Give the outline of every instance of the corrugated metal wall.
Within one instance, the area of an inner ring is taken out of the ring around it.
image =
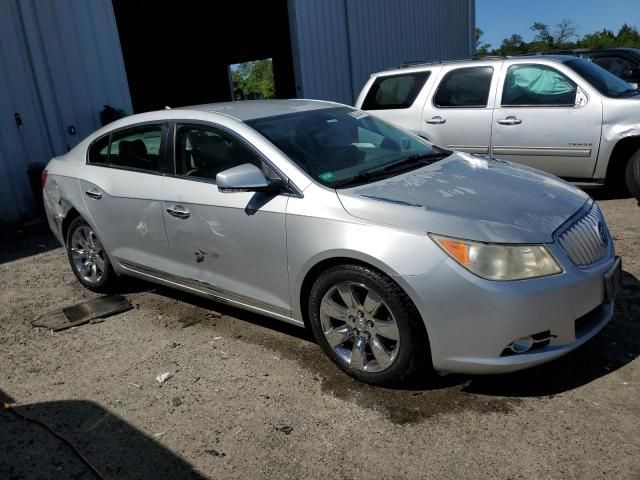
[[[53,156],[63,153],[100,126],[99,113],[106,103],[131,113],[131,104],[115,21],[110,0],[0,0],[0,223],[16,222],[33,214],[35,209],[26,173],[28,164],[32,162],[46,162]],[[20,116],[23,126],[17,126],[15,114]],[[77,132],[73,135],[68,128],[73,126]]]
[[[435,60],[467,57],[472,54],[475,23],[475,0],[290,0],[290,11],[294,52],[294,56],[299,62],[297,73],[302,95],[309,98],[329,99],[352,104],[371,73],[382,70],[409,60]]]

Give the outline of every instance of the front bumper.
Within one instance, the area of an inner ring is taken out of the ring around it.
[[[433,364],[436,371],[478,374],[510,372],[534,366],[555,359],[577,348],[599,332],[613,316],[613,303],[607,303],[604,276],[616,260],[612,248],[606,259],[585,270],[574,265],[556,244],[547,246],[565,269],[563,273],[543,278],[504,282],[489,281],[475,276],[451,259],[447,259],[426,276],[400,277],[404,286],[412,297],[425,323],[429,335]],[[506,350],[515,339],[537,335],[549,336],[542,347],[518,354]]]

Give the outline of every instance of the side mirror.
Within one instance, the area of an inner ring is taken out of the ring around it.
[[[252,164],[247,163],[219,172],[216,176],[216,181],[219,191],[226,193],[244,191],[268,191],[274,189],[271,183],[259,168]]]

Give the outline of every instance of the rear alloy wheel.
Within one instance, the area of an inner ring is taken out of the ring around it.
[[[389,278],[374,270],[358,265],[344,265],[329,269],[317,279],[311,291],[309,306],[309,317],[315,338],[326,354],[343,370],[358,380],[377,385],[392,385],[400,382],[412,374],[425,359],[425,355],[429,350],[424,327],[413,305],[399,286]]]
[[[640,204],[640,148],[629,160],[625,168],[625,180],[626,186],[629,191],[638,201]]]
[[[82,285],[91,290],[98,291],[103,291],[107,289],[112,279],[115,275],[112,269],[109,259],[101,242],[93,228],[80,217],[76,217],[72,222],[69,228],[67,236],[67,249],[69,261],[75,275]]]

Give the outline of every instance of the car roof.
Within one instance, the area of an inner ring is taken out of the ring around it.
[[[559,54],[555,55],[547,54],[527,54],[523,55],[503,56],[480,56],[471,58],[451,60],[426,62],[416,61],[406,62],[396,67],[392,68],[372,74],[372,76],[406,73],[416,71],[420,71],[442,65],[463,65],[465,64],[472,65],[480,63],[499,63],[507,60],[530,59],[536,60],[555,61],[562,63],[576,59],[576,55],[565,55]]]
[[[214,103],[191,106],[179,107],[174,110],[195,110],[226,115],[241,121],[270,117],[299,112],[325,109],[346,106],[342,104],[333,102],[317,100],[303,99],[289,99],[285,100],[276,99],[272,100],[250,100],[227,102]]]

